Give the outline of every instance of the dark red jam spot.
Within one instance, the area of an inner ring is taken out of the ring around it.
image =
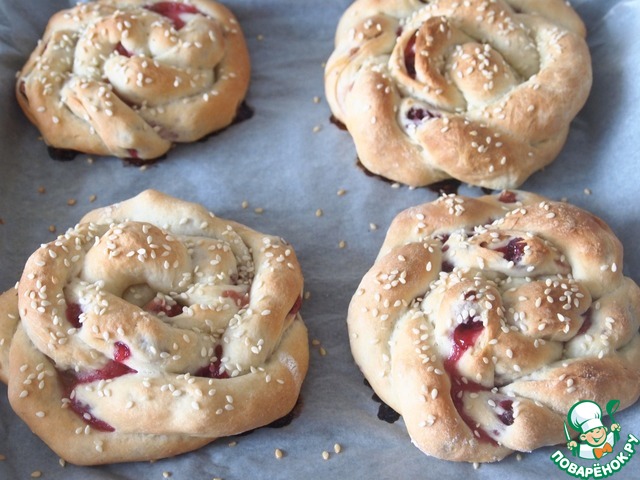
[[[484,327],[483,322],[481,321],[469,318],[463,323],[459,325],[454,329],[453,336],[453,348],[450,356],[447,361],[448,362],[455,366],[465,351],[472,347],[481,333]]]
[[[217,345],[215,348],[215,355],[216,359],[208,365],[200,368],[196,371],[194,375],[200,377],[212,378],[217,379],[225,379],[230,377],[226,371],[221,371],[221,359],[223,354],[223,350],[221,345]]]
[[[296,315],[300,309],[302,305],[302,297],[300,296],[299,295],[295,302],[288,315]]]
[[[515,192],[509,191],[503,191],[500,195],[499,197],[499,201],[505,203],[514,203],[517,201],[516,194]]]
[[[415,35],[412,35],[408,41],[405,47],[404,52],[404,56],[405,66],[407,73],[411,78],[415,78],[416,74],[415,61],[415,44],[416,40]]]
[[[113,379],[128,374],[137,373],[137,371],[123,364],[116,361],[111,361],[99,370],[91,370],[78,372],[72,371],[63,372],[60,376],[63,386],[64,396],[70,400],[69,407],[85,421],[89,425],[93,428],[100,431],[111,432],[116,431],[113,427],[91,414],[90,407],[76,400],[72,394],[75,388],[79,385],[89,383],[96,381]]]
[[[474,300],[476,295],[477,295],[477,292],[473,290],[470,290],[464,294],[464,299],[467,300]]]
[[[502,253],[505,260],[514,262],[514,264],[519,262],[522,258],[524,254],[524,249],[526,245],[526,241],[524,239],[517,237],[510,240],[506,246],[499,248],[495,249],[495,251]]]
[[[446,194],[444,195],[457,194],[458,190],[461,184],[461,181],[453,179],[448,179],[438,182],[434,183],[428,186],[429,189],[441,195]]]
[[[447,273],[448,273],[452,272],[454,267],[453,264],[445,260],[445,261],[442,262],[441,271]]]
[[[592,309],[590,308],[582,315],[584,319],[583,323],[580,328],[576,334],[577,335],[585,334],[588,331],[592,324]]]
[[[331,115],[329,121],[330,119],[330,122],[341,130],[342,130],[346,131],[347,129],[346,125],[335,117],[334,115]]]
[[[135,159],[139,159],[139,155],[137,150],[135,149],[128,149],[127,152],[129,156],[129,158]]]
[[[196,14],[201,13],[198,9],[191,5],[173,2],[159,2],[143,7],[168,18],[171,20],[176,30],[180,30],[185,24],[181,17],[181,14],[186,13]]]
[[[62,149],[54,147],[47,146],[47,150],[49,155],[51,159],[58,161],[69,161],[74,159],[80,152],[74,150],[68,149]]]
[[[74,389],[77,384],[90,383],[96,381],[113,379],[125,375],[133,373],[137,373],[137,371],[117,361],[111,361],[99,370],[90,370],[78,372],[74,372],[73,374],[75,381]]]
[[[114,347],[115,345],[114,360],[119,363],[123,363],[131,356],[131,352],[128,346],[121,342],[115,342]]]
[[[397,412],[387,404],[374,392],[371,397],[374,401],[380,404],[378,409],[377,418],[391,424],[395,423],[400,417],[400,414]],[[372,388],[372,387],[365,377],[364,383],[367,387]]]
[[[143,308],[144,310],[154,314],[161,314],[165,315],[169,317],[173,317],[178,315],[182,313],[183,309],[183,305],[177,302],[171,305],[166,302],[166,300],[156,297],[145,305]]]
[[[245,308],[249,303],[249,291],[243,294],[237,291],[233,290],[227,290],[222,293],[222,298],[228,298],[232,299],[238,308]]]
[[[498,405],[504,409],[504,411],[498,415],[499,420],[505,425],[509,426],[514,423],[513,400],[503,400]]]
[[[396,36],[399,37],[402,33],[403,32],[403,28],[402,26],[398,26],[396,30]]]
[[[76,303],[67,303],[66,312],[65,312],[67,320],[76,328],[81,328],[82,324],[79,318],[82,312],[81,306]]]
[[[432,112],[426,109],[418,107],[411,107],[406,114],[408,119],[415,123],[419,123],[425,119],[438,118],[442,116],[437,113]]]
[[[445,369],[449,374],[451,381],[451,389],[450,394],[455,407],[458,413],[462,419],[472,431],[476,437],[481,441],[495,445],[498,443],[486,433],[487,432],[477,426],[476,422],[464,412],[462,395],[466,392],[475,393],[483,391],[488,391],[489,389],[475,382],[467,380],[463,381],[457,369],[457,359],[453,360],[451,356],[444,364]],[[482,322],[473,322],[477,324]]]
[[[132,52],[128,51],[122,44],[123,43],[119,42],[118,43],[115,48],[115,50],[119,55],[127,57],[131,57],[132,56]]]
[[[98,431],[107,432],[113,432],[116,430],[112,426],[105,422],[95,417],[90,411],[90,407],[72,398],[69,404],[69,408],[82,418],[84,422],[88,424],[91,428]]]

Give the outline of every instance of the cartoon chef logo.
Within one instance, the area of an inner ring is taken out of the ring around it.
[[[616,423],[613,414],[617,411],[620,401],[616,400],[609,401],[606,406],[607,413],[611,419],[612,423],[609,432],[602,422],[603,411],[596,402],[585,400],[574,404],[568,413],[567,420],[570,426],[579,433],[579,442],[571,439],[565,422],[565,434],[567,441],[567,446],[574,456],[584,459],[599,459],[613,451],[613,447],[620,437],[620,425]]]

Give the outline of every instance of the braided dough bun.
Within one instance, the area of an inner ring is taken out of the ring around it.
[[[127,201],[88,213],[78,225],[36,251],[28,260],[17,289],[0,297],[2,334],[18,329],[13,337],[3,335],[0,361],[12,408],[59,456],[75,464],[97,464],[160,458],[192,450],[223,436],[235,434],[265,425],[288,414],[296,403],[308,366],[307,332],[299,313],[303,280],[294,250],[282,240],[214,216],[200,206],[149,190]]]
[[[427,2],[416,0],[357,0],[345,12],[337,28],[335,49],[327,63],[325,74],[326,95],[334,116],[344,124],[353,137],[360,162],[373,173],[413,186],[426,185],[452,177],[474,185],[497,189],[518,187],[535,171],[550,163],[557,155],[566,140],[570,122],[585,103],[592,81],[590,57],[581,20],[563,0],[467,0],[435,0]]]
[[[579,400],[590,399],[603,405],[612,398],[620,399],[622,409],[634,403],[640,394],[640,288],[622,273],[622,246],[601,219],[572,205],[551,201],[530,193],[506,191],[499,195],[470,198],[451,195],[401,212],[392,223],[376,262],[364,277],[349,307],[348,322],[353,357],[380,398],[401,414],[414,444],[428,455],[455,461],[484,462],[499,460],[513,451],[530,451],[543,446],[565,442],[563,422],[570,407]]]
[[[94,154],[141,159],[155,159],[166,153],[174,142],[191,142],[227,126],[232,122],[248,88],[250,73],[249,55],[243,35],[235,18],[228,9],[212,0],[163,2],[155,0],[99,0],[56,13],[50,20],[43,37],[18,76],[16,96],[24,112],[38,128],[48,146]]]

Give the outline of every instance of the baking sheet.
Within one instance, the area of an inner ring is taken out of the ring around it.
[[[293,244],[301,262],[310,297],[301,310],[311,336],[321,344],[311,346],[310,372],[303,386],[300,416],[282,429],[261,429],[247,435],[221,439],[195,452],[153,463],[123,464],[92,468],[60,465],[58,457],[21,422],[8,405],[5,385],[0,386],[0,479],[29,478],[33,471],[48,479],[93,479],[196,478],[444,478],[553,478],[564,476],[548,458],[556,448],[550,447],[475,469],[472,465],[450,463],[425,456],[412,446],[401,419],[392,425],[377,419],[378,407],[350,355],[345,318],[350,297],[375,258],[390,220],[402,209],[437,198],[428,188],[410,189],[365,176],[356,166],[355,150],[349,135],[332,125],[323,90],[323,63],[332,51],[335,27],[349,0],[226,0],[243,27],[250,49],[253,72],[247,103],[256,111],[254,117],[200,143],[177,146],[162,163],[143,169],[125,165],[119,159],[81,156],[68,163],[50,160],[36,130],[21,113],[13,94],[15,76],[40,37],[51,14],[70,5],[68,1],[4,0],[0,1],[0,289],[13,287],[28,256],[41,244],[70,227],[89,209],[122,200],[150,187],[205,205],[220,216],[238,221],[263,232],[280,235]],[[640,22],[640,1],[573,1],[588,27],[594,70],[594,83],[590,99],[573,124],[567,144],[558,159],[544,171],[535,174],[521,187],[556,199],[564,198],[601,216],[619,236],[625,248],[624,272],[638,282],[640,278],[640,205],[638,194],[638,106],[640,102],[640,43],[635,40]],[[640,404],[615,416],[625,433],[640,435]],[[460,193],[482,195],[480,189],[463,186]],[[281,460],[274,457],[276,447],[285,453]],[[341,454],[332,451],[335,443],[342,445]],[[323,460],[322,451],[330,452],[329,460]]]

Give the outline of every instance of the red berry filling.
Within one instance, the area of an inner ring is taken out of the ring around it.
[[[82,324],[79,317],[82,312],[81,306],[76,303],[69,303],[68,301],[65,314],[68,321],[76,328],[81,328]]]
[[[526,241],[523,239],[518,237],[513,239],[509,241],[507,245],[503,247],[494,250],[503,254],[505,260],[514,262],[514,264],[519,262],[522,258],[524,254],[524,249],[526,245]]]
[[[421,123],[424,119],[428,120],[432,118],[436,118],[442,116],[437,113],[432,112],[426,109],[418,107],[412,107],[406,112],[407,119],[411,121],[415,124]]]
[[[135,159],[139,159],[139,155],[137,150],[135,149],[127,149],[127,152],[129,156],[129,158]]]
[[[588,331],[592,324],[592,309],[590,308],[582,315],[584,319],[583,323],[580,328],[576,334],[577,335],[585,334]]]
[[[447,361],[453,365],[454,367],[465,351],[473,346],[484,328],[483,322],[479,320],[475,320],[476,316],[474,319],[469,318],[463,323],[459,325],[454,329],[453,336],[453,346],[451,354]]]
[[[145,8],[170,19],[175,29],[179,30],[184,27],[185,23],[181,16],[183,13],[194,14],[202,13],[195,7],[184,3],[168,2],[160,2],[145,6]]]
[[[91,414],[89,406],[75,399],[73,392],[78,385],[89,383],[102,380],[108,380],[132,373],[137,373],[137,371],[121,363],[117,361],[111,361],[99,370],[91,370],[78,372],[70,371],[64,372],[61,377],[66,398],[70,399],[69,407],[77,414],[82,417],[85,422],[93,428],[100,431],[111,432],[116,431],[112,426]],[[128,352],[128,347],[122,343]],[[116,344],[116,352],[118,349],[117,342]]]
[[[479,440],[497,444],[484,430],[477,427],[475,423],[468,415],[464,413],[462,396],[464,392],[472,392],[487,391],[487,388],[477,383],[467,380],[463,381],[457,369],[457,363],[465,351],[474,345],[483,328],[483,323],[472,318],[468,318],[465,322],[457,326],[453,334],[453,348],[449,357],[444,363],[445,370],[448,372],[451,379],[451,390],[450,394],[455,407],[463,421],[467,424],[474,434]],[[467,294],[471,293],[475,296],[475,292],[468,292]]]
[[[156,297],[145,305],[143,309],[151,313],[156,314],[165,315],[169,317],[173,317],[178,315],[182,313],[183,309],[183,305],[177,302],[170,304],[163,298]]]
[[[509,191],[505,191],[501,193],[499,197],[499,201],[505,203],[514,203],[517,201],[516,194],[515,192]]]
[[[227,290],[222,293],[222,298],[231,298],[234,302],[238,308],[245,308],[249,303],[249,291],[243,294],[237,291],[233,290]]]
[[[114,360],[119,363],[123,363],[131,356],[131,352],[128,346],[121,342],[115,342],[114,347],[115,345]]]
[[[218,379],[225,379],[230,377],[226,371],[221,371],[221,360],[223,352],[221,344],[215,347],[215,355],[216,359],[208,365],[203,367],[199,369],[195,372],[195,376],[211,378]]]
[[[122,44],[123,43],[119,42],[118,43],[115,48],[115,50],[119,55],[127,57],[131,57],[132,56],[132,52],[128,51]]]
[[[504,400],[499,403],[499,405],[504,411],[498,415],[499,420],[505,425],[509,426],[513,424],[515,419],[513,409],[513,400]]]
[[[415,78],[416,76],[415,60],[416,56],[415,49],[415,35],[412,35],[404,49],[404,54],[405,68],[408,74],[411,78]]]
[[[442,272],[449,273],[453,271],[454,265],[448,261],[446,261],[446,260],[442,262],[441,269]]]
[[[296,315],[300,309],[302,305],[302,297],[300,296],[299,295],[295,302],[288,315]]]

